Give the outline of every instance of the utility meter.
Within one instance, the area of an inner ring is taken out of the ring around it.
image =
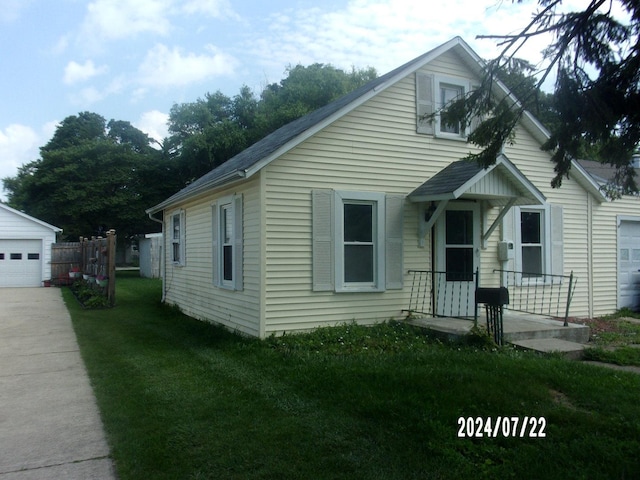
[[[509,240],[505,241],[500,241],[498,244],[498,259],[501,261],[506,261],[514,259],[515,253],[514,242]]]

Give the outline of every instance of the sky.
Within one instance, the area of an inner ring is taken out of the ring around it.
[[[166,136],[168,114],[173,105],[195,101],[217,91],[233,98],[245,84],[258,95],[265,86],[283,79],[289,66],[323,63],[344,69],[373,67],[381,75],[459,35],[483,58],[494,58],[499,50],[494,40],[476,39],[476,35],[516,33],[528,23],[536,6],[536,1],[513,2],[509,0],[449,0],[445,3],[421,0],[285,0],[256,1],[234,0],[0,0],[0,179],[17,175],[19,166],[39,158],[39,148],[47,143],[63,118],[85,111],[96,112],[108,120],[126,120],[159,141]],[[530,42],[519,56],[538,63],[544,44]],[[5,192],[0,191],[0,200],[6,200]],[[566,1],[584,5],[578,0]]]

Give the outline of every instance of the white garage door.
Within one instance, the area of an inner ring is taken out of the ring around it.
[[[636,309],[640,307],[640,221],[628,221],[624,220],[620,222],[619,235],[619,300],[618,304],[619,308],[627,307]]]
[[[42,240],[4,240],[0,239],[0,287],[24,287],[41,286],[42,264]]]

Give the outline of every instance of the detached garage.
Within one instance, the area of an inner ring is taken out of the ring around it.
[[[51,244],[56,242],[56,234],[63,231],[59,228],[51,225],[0,203],[0,287],[31,287],[42,286],[43,282],[51,277]]]

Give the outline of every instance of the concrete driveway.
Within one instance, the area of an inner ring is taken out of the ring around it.
[[[53,479],[116,479],[114,469],[93,393],[80,353],[69,315],[58,288],[0,288],[0,480]]]

